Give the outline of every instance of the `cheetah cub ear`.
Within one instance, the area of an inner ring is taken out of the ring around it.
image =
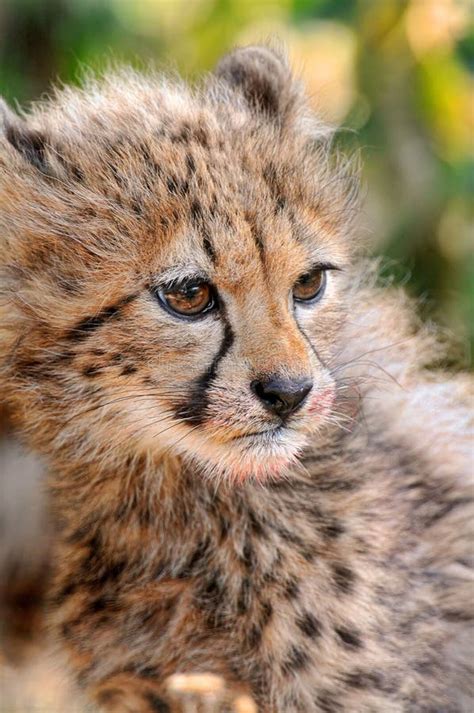
[[[40,131],[29,127],[27,123],[13,112],[8,106],[4,100],[0,98],[0,138],[3,136],[11,147],[15,149],[23,159],[46,175],[52,175],[51,167],[47,159],[47,149],[48,143],[45,135]]]
[[[281,123],[288,119],[300,99],[301,93],[299,84],[292,78],[290,70],[285,58],[268,47],[260,46],[250,46],[239,48],[227,55],[219,62],[215,70],[217,76],[242,95],[251,109]]]

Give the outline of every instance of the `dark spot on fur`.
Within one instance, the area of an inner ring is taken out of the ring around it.
[[[103,308],[100,312],[95,315],[89,316],[83,319],[73,328],[67,333],[66,338],[71,341],[79,342],[82,341],[108,321],[119,317],[122,308],[137,298],[138,294],[132,294],[121,299],[116,303]]]
[[[468,611],[464,611],[458,610],[450,609],[442,612],[442,617],[448,621],[459,622],[470,622],[473,618],[472,614]]]
[[[97,662],[93,661],[85,666],[79,671],[76,674],[76,679],[78,684],[80,688],[85,688],[88,682],[90,675],[95,671],[97,666]]]
[[[117,168],[113,163],[109,162],[108,166],[112,174],[117,185],[117,186],[122,187],[124,184],[124,179],[122,175],[120,173]],[[116,198],[116,202],[120,205],[121,205],[121,198],[117,196]]]
[[[208,148],[209,144],[209,138],[207,133],[203,127],[198,126],[193,128],[192,132],[192,136],[195,142],[199,144],[204,148]]]
[[[66,541],[72,544],[77,544],[83,542],[90,534],[91,526],[91,522],[85,522],[71,533],[71,534],[67,536]]]
[[[108,566],[104,567],[98,575],[94,579],[94,584],[101,587],[109,583],[113,583],[117,582],[130,564],[123,558]]]
[[[247,638],[247,643],[250,648],[254,648],[258,647],[261,641],[262,637],[262,631],[259,626],[253,625],[248,633]]]
[[[278,179],[276,169],[273,164],[268,164],[263,171],[263,176],[267,184],[271,194],[275,202],[275,213],[279,213],[283,211],[287,204],[286,198],[282,195],[280,183]]]
[[[76,355],[74,352],[67,349],[56,354],[51,358],[51,362],[64,365],[73,361]]]
[[[154,512],[151,509],[147,500],[144,499],[138,503],[135,510],[138,517],[139,522],[141,526],[147,527],[153,524],[155,520]]]
[[[383,689],[383,679],[381,675],[373,671],[364,671],[359,669],[348,673],[344,677],[344,681],[348,686],[359,689],[365,689],[372,688]]]
[[[211,199],[208,209],[209,214],[211,217],[215,217],[217,213],[219,205],[219,201],[218,201],[216,193],[213,193]]]
[[[207,236],[205,236],[203,240],[203,246],[205,251],[212,263],[216,263],[216,253],[213,245],[211,239]]]
[[[55,607],[59,607],[72,595],[78,591],[78,585],[76,581],[71,581],[63,586],[56,595],[53,596],[50,600],[50,604]]]
[[[181,181],[179,188],[180,195],[184,197],[188,194],[190,185],[188,180],[186,179]]]
[[[353,590],[353,586],[355,578],[354,572],[351,569],[344,565],[334,565],[332,569],[333,569],[333,575],[335,584],[337,589],[341,592],[347,594]]]
[[[207,605],[212,604],[213,606],[222,595],[225,590],[221,574],[218,570],[214,570],[198,589],[198,597],[200,601]]]
[[[301,503],[300,507],[302,512],[303,512],[319,527],[324,520],[325,516],[322,511],[319,507],[313,504]]]
[[[163,561],[158,564],[155,568],[153,576],[153,579],[158,580],[162,579],[167,576],[168,576],[170,568],[170,566],[168,562]]]
[[[207,559],[210,545],[210,540],[209,537],[200,542],[198,546],[194,551],[182,569],[175,575],[179,578],[186,578],[190,576],[197,567],[201,565]]]
[[[258,251],[260,256],[263,257],[265,250],[265,246],[262,232],[255,226],[253,226],[252,233],[253,238]]]
[[[145,210],[144,211],[144,206],[141,200],[137,198],[132,198],[130,202],[132,210],[136,215],[141,216],[144,214]]]
[[[269,569],[268,571],[264,573],[262,578],[263,582],[269,584],[273,584],[277,582],[278,578],[277,574],[273,569]]]
[[[102,706],[109,705],[109,704],[116,703],[118,698],[122,696],[122,692],[116,688],[109,688],[99,692],[96,697],[98,703]]]
[[[186,163],[189,175],[193,175],[196,171],[196,166],[195,161],[192,155],[188,154],[186,156]]]
[[[72,625],[70,622],[65,622],[63,623],[62,623],[60,628],[62,637],[67,640],[71,638],[73,636]]]
[[[99,613],[104,611],[110,608],[111,604],[110,600],[104,596],[99,596],[91,601],[88,605],[88,612],[91,614]]]
[[[231,523],[228,518],[221,514],[219,514],[219,516],[220,538],[221,542],[226,538],[231,528]]]
[[[343,709],[339,703],[338,704],[337,697],[332,692],[322,691],[317,695],[316,702],[322,712],[323,713],[342,713]]]
[[[83,376],[87,377],[88,378],[92,378],[96,376],[101,373],[101,367],[98,365],[90,365],[85,367],[82,371]]]
[[[275,532],[285,541],[298,546],[302,552],[306,548],[306,544],[304,540],[298,535],[294,532],[279,523],[271,522],[268,523]]]
[[[152,691],[149,691],[144,694],[144,697],[152,712],[155,713],[171,713],[170,706],[160,697]]]
[[[276,210],[277,212],[281,212],[285,209],[287,201],[286,200],[282,195],[279,195],[276,200]]]
[[[237,610],[240,615],[244,615],[248,610],[250,606],[251,600],[251,582],[249,578],[244,578],[242,581],[239,595],[237,603]]]
[[[263,176],[265,180],[269,185],[272,189],[276,186],[277,178],[276,169],[273,163],[268,163],[263,169]]]
[[[247,569],[252,570],[255,566],[255,555],[250,540],[247,539],[244,545],[242,555],[242,559],[241,557],[242,562]]]
[[[305,650],[296,646],[293,646],[284,660],[281,665],[282,671],[286,674],[288,674],[305,669],[310,664],[310,656]]]
[[[37,378],[39,377],[46,380],[50,379],[54,376],[50,371],[49,363],[45,363],[37,359],[25,359],[18,363],[18,371],[24,376]]]
[[[172,142],[185,144],[189,142],[191,137],[191,132],[189,124],[183,124],[179,131],[170,137]]]
[[[333,479],[329,479],[326,483],[321,480],[317,485],[318,490],[325,492],[349,492],[357,489],[358,483],[354,481],[347,480]]]
[[[359,633],[354,630],[349,629],[344,627],[338,627],[334,629],[339,640],[342,644],[348,648],[353,649],[358,649],[362,647],[362,642]]]
[[[308,562],[313,562],[316,556],[315,550],[311,548],[306,546],[300,549],[300,553],[304,559]]]
[[[447,502],[440,503],[439,509],[425,520],[425,526],[429,527],[431,526],[449,514],[455,509],[472,503],[472,498],[466,497],[460,497],[452,499]]]
[[[71,177],[79,183],[84,183],[85,179],[85,174],[83,170],[78,166],[67,161],[67,168],[69,173]]]
[[[311,639],[315,639],[320,636],[321,632],[321,624],[317,618],[313,614],[306,612],[300,617],[296,621],[297,625],[304,635]]]
[[[171,176],[167,178],[167,187],[169,192],[174,195],[178,195],[179,191],[179,185],[178,181],[176,177]]]
[[[140,666],[136,668],[136,674],[143,678],[150,679],[157,679],[160,675],[160,669],[156,666]]]
[[[195,199],[192,203],[190,208],[192,220],[195,222],[199,222],[202,221],[203,217],[203,210],[201,204],[196,200]]]
[[[249,508],[248,511],[248,515],[250,527],[253,535],[258,536],[256,537],[261,537],[265,535],[265,530],[261,521],[257,519],[256,515],[255,515],[254,511]]]
[[[259,623],[261,628],[264,629],[269,623],[273,615],[273,605],[269,602],[263,602],[261,606],[261,613]]]
[[[138,369],[135,365],[129,364],[128,364],[122,368],[121,373],[122,376],[130,375],[135,373],[139,370]]]
[[[325,536],[330,539],[335,539],[342,535],[345,531],[344,525],[336,520],[327,523],[322,526],[322,531]]]
[[[299,595],[300,591],[299,582],[295,579],[291,579],[286,583],[284,593],[285,593],[285,597],[291,600],[296,599]]]
[[[144,143],[140,143],[138,148],[142,155],[147,168],[149,171],[151,173],[159,175],[161,171],[160,167],[156,163],[150,153],[148,146]]]

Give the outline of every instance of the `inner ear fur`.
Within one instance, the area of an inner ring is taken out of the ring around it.
[[[264,46],[250,46],[237,49],[222,58],[215,69],[215,75],[241,93],[251,108],[256,111],[276,120],[283,121],[288,115],[294,106],[299,96],[299,87],[292,77],[289,67],[285,58],[274,50]]]
[[[47,159],[47,147],[48,143],[46,135],[39,130],[30,128],[27,123],[13,112],[8,106],[4,100],[0,98],[0,129],[9,144],[21,155],[23,159],[46,175],[50,175],[51,171]]]

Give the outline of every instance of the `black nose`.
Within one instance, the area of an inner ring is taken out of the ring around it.
[[[286,379],[275,377],[271,378],[254,380],[250,385],[252,390],[268,410],[278,415],[283,418],[294,412],[301,404],[310,391],[313,384],[311,380],[306,378],[300,379]]]

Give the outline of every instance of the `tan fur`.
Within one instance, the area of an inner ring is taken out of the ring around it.
[[[177,82],[121,70],[80,90],[67,89],[32,111],[24,124],[4,109],[4,136],[0,141],[1,389],[19,435],[48,462],[48,497],[56,529],[47,618],[80,689],[105,710],[144,713],[172,710],[166,678],[174,674],[202,672],[220,675],[236,695],[251,694],[262,713],[469,711],[469,658],[464,631],[472,614],[471,543],[472,506],[469,379],[427,369],[442,353],[435,337],[417,323],[403,293],[376,287],[371,266],[359,260],[354,225],[356,182],[346,161],[331,157],[331,135],[308,111],[301,89],[280,57],[265,48],[247,48],[227,57],[195,91]],[[172,280],[198,272],[207,275],[222,297],[222,309],[192,323],[172,317],[158,304],[153,290],[163,274]],[[262,374],[313,378],[313,390],[304,405],[276,435],[240,438],[276,425],[249,388]],[[292,286],[314,263],[333,263],[324,297],[312,306],[292,306]]]

